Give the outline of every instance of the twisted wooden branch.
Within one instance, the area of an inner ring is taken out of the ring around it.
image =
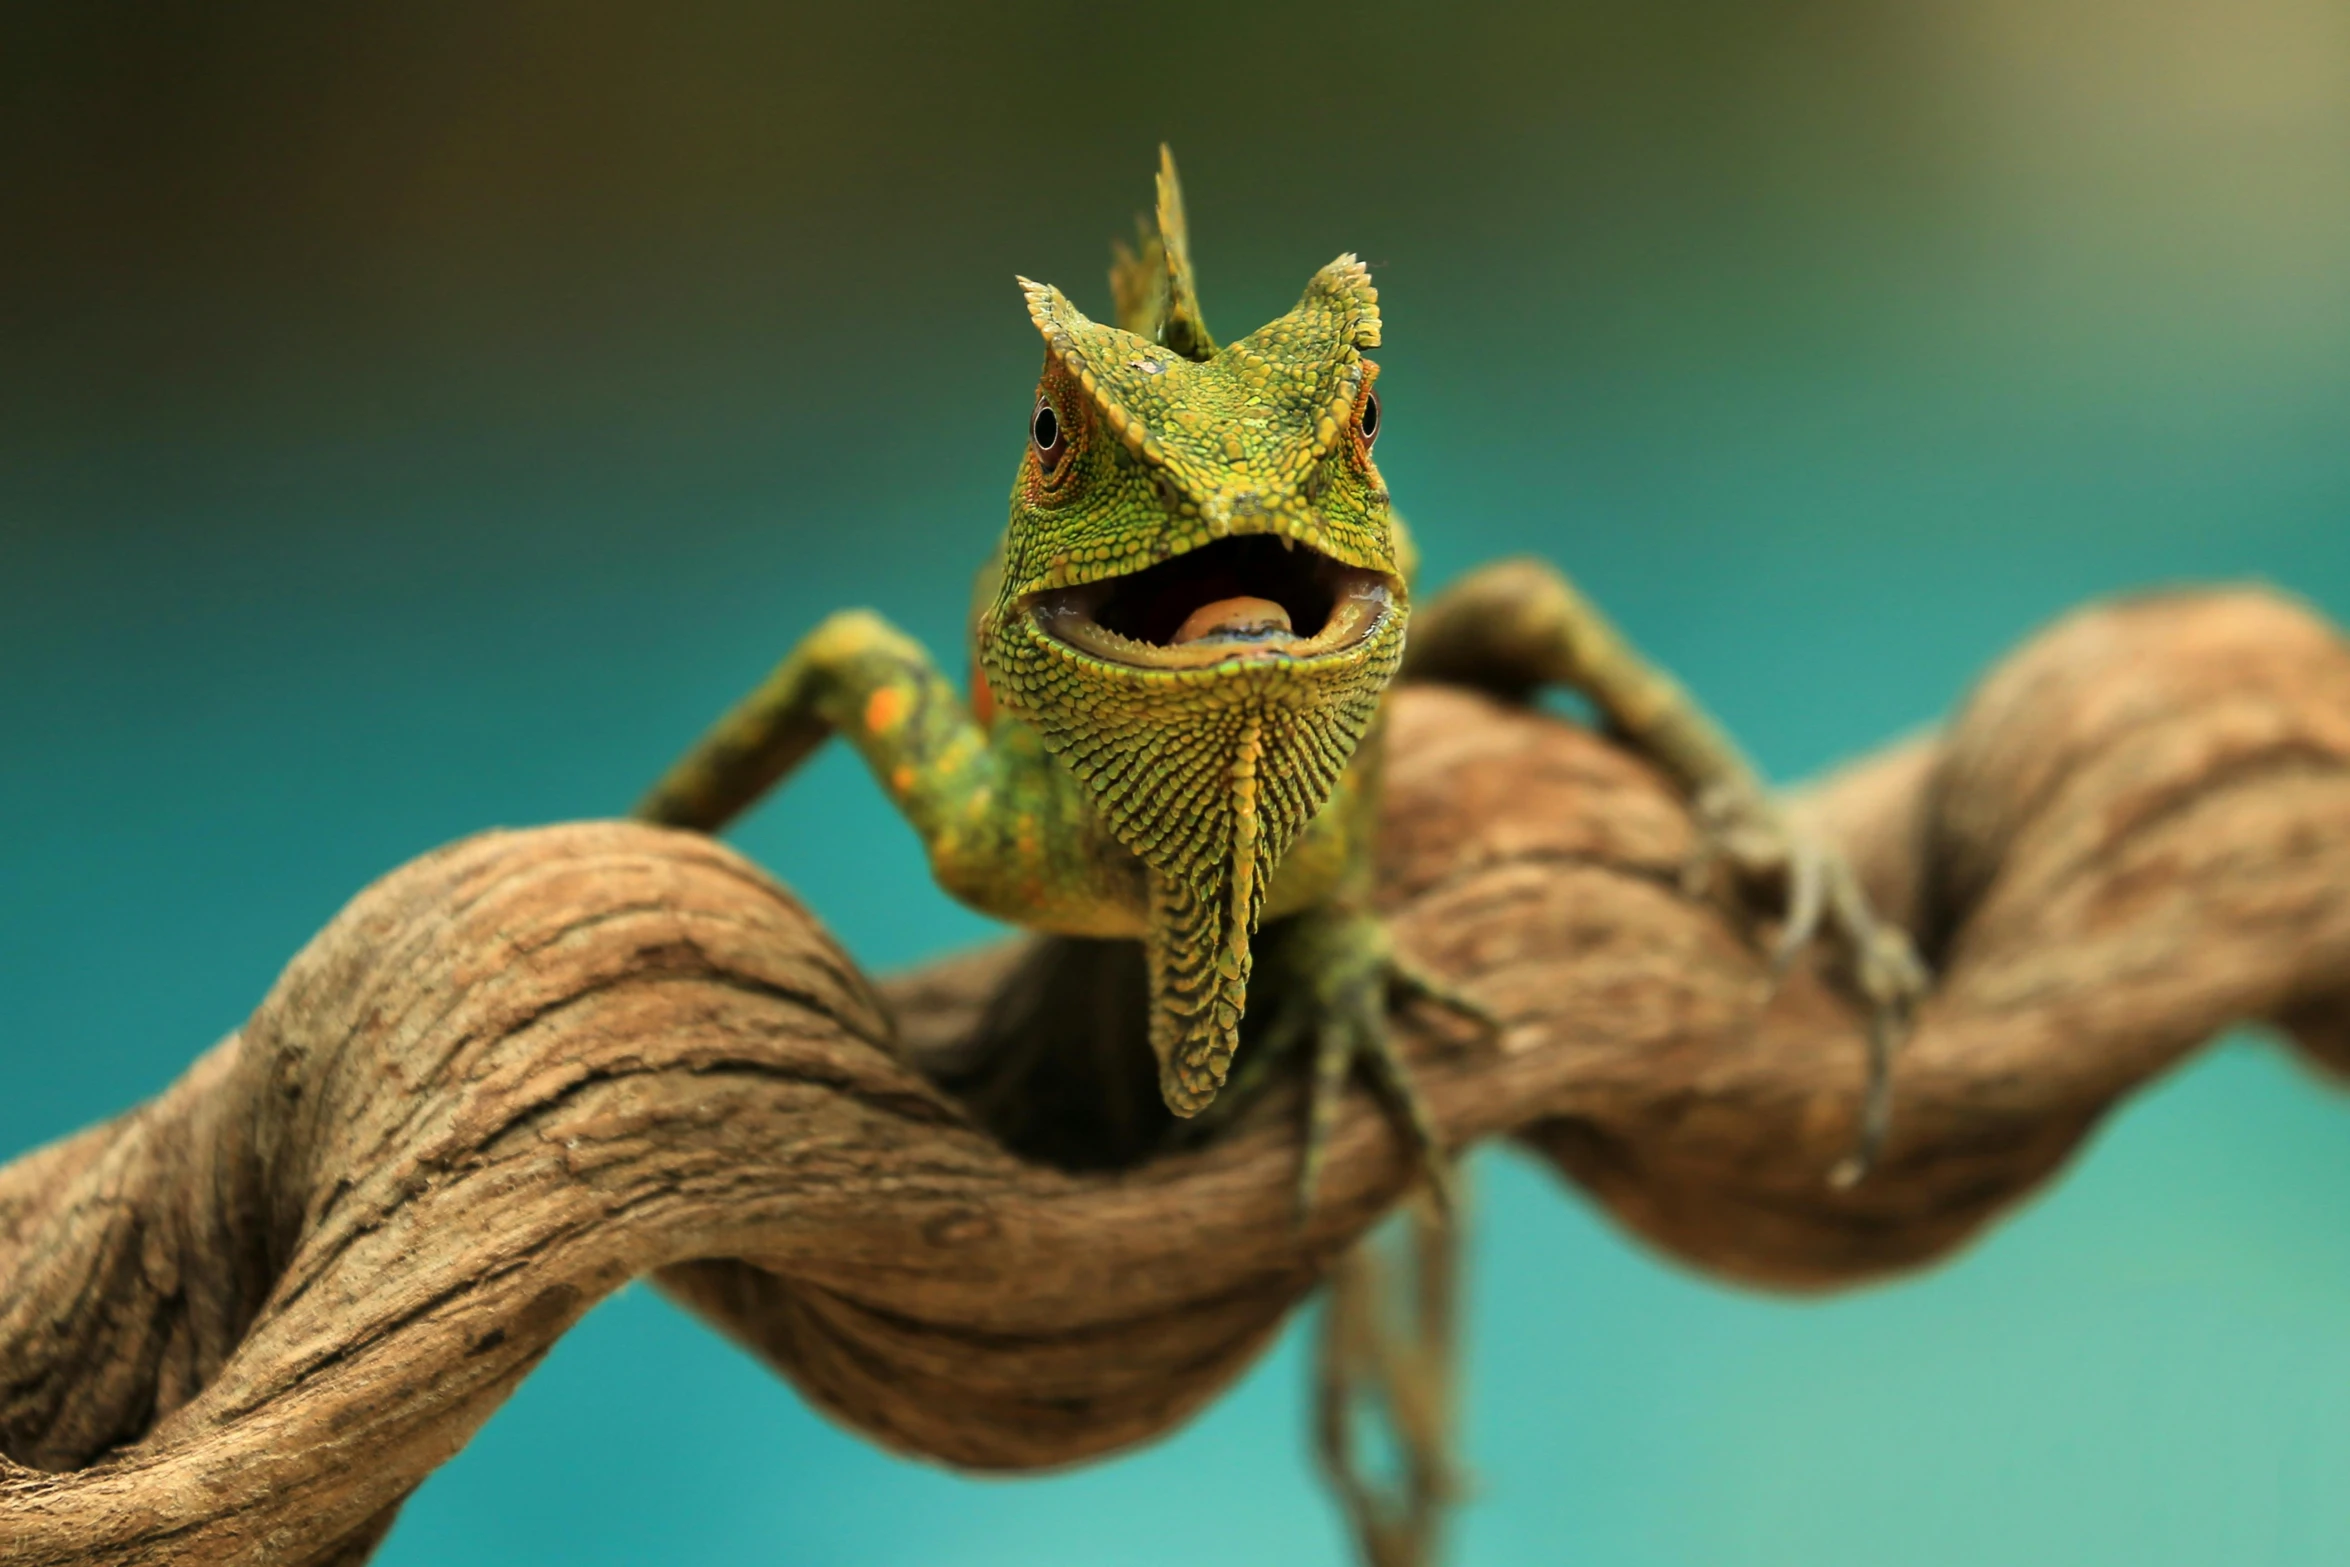
[[[13,1564],[362,1562],[408,1491],[455,1451],[593,1301],[646,1270],[844,1419],[882,1441],[969,1466],[1061,1464],[1163,1433],[1231,1380],[1344,1247],[1397,1198],[1409,1172],[1383,1115],[1362,1095],[1341,1124],[1315,1225],[1292,1225],[1295,1124],[1275,1099],[1212,1143],[1133,1159],[1150,1134],[1103,1058],[1030,1047],[1098,1037],[1118,987],[1056,947],[948,961],[876,991],[787,893],[719,844],[637,825],[593,824],[475,837],[404,867],[362,894],[298,956],[250,1022],[154,1102],[0,1170],[0,1561]],[[1917,1264],[1953,1248],[2054,1170],[2107,1108],[2235,1019],[2275,1020],[2322,1063],[2350,1068],[2350,649],[2325,625],[2275,597],[2250,593],[2153,599],[2081,613],[2003,666],[1944,738],[1905,745],[1825,787],[1811,807],[1857,858],[1878,899],[1922,933],[1943,978],[1899,1064],[1895,1129],[1884,1166],[1855,1191],[1824,1179],[1852,1135],[1863,1043],[1852,1013],[1810,972],[1772,990],[1749,940],[1676,881],[1692,840],[1684,810],[1638,762],[1575,728],[1454,691],[1405,692],[1394,714],[1384,884],[1402,943],[1513,1021],[1498,1047],[1419,1021],[1411,1041],[1423,1088],[1451,1138],[1523,1137],[1648,1240],[1700,1266],[1757,1284],[1819,1288]],[[1005,1148],[1047,1149],[1052,1118],[1019,1112],[1054,1093],[1097,1112],[1055,1168]]]

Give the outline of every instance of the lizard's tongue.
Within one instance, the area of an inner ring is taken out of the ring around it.
[[[1192,611],[1173,635],[1172,644],[1177,646],[1211,640],[1263,641],[1276,636],[1287,638],[1295,636],[1288,610],[1272,600],[1251,596],[1236,596],[1215,600]]]

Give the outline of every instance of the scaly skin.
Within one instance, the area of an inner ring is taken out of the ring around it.
[[[1274,1008],[1244,1080],[1312,1048],[1299,1213],[1308,1213],[1336,1108],[1358,1064],[1398,1112],[1440,1199],[1449,1188],[1434,1129],[1387,1037],[1389,1001],[1414,994],[1482,1019],[1476,1007],[1410,967],[1369,907],[1381,698],[1399,669],[1522,696],[1551,683],[1581,689],[1612,726],[1690,791],[1710,832],[1703,872],[1725,862],[1780,920],[1781,958],[1821,933],[1878,1016],[1862,1135],[1840,1178],[1858,1178],[1885,1129],[1890,1051],[1925,978],[1902,934],[1875,921],[1848,868],[1788,828],[1740,752],[1670,677],[1646,663],[1561,574],[1537,562],[1506,563],[1475,573],[1422,610],[1405,659],[1412,549],[1375,464],[1378,299],[1363,265],[1345,255],[1316,274],[1291,313],[1220,349],[1201,315],[1174,165],[1162,148],[1156,231],[1117,251],[1111,279],[1120,324],[1094,324],[1051,287],[1020,281],[1047,352],[1005,533],[974,594],[977,673],[968,702],[918,645],[866,611],[827,619],[638,806],[641,818],[714,832],[836,732],[850,740],[923,840],[940,885],[983,912],[1037,930],[1144,942],[1162,1097],[1179,1117],[1208,1110],[1234,1070],[1259,927],[1270,918]],[[1413,1312],[1393,1318],[1389,1272],[1366,1250],[1340,1269],[1326,1320],[1319,1427],[1324,1455],[1367,1559],[1384,1567],[1430,1562],[1450,1497],[1451,1230],[1438,1213],[1414,1228]],[[1351,1430],[1364,1410],[1384,1410],[1405,1464],[1383,1483],[1358,1460]]]
[[[917,644],[864,611],[829,619],[653,790],[639,816],[714,831],[835,732],[849,738],[922,838],[940,885],[981,911],[1031,929],[1145,942],[1162,1095],[1179,1117],[1207,1109],[1232,1072],[1260,925],[1290,915],[1272,956],[1288,973],[1271,1040],[1313,1044],[1317,1061],[1301,1192],[1309,1202],[1323,1141],[1353,1064],[1366,1063],[1436,1171],[1434,1137],[1386,1040],[1389,993],[1415,991],[1475,1011],[1403,966],[1367,905],[1380,698],[1405,661],[1411,547],[1375,463],[1378,300],[1364,265],[1344,255],[1314,275],[1294,310],[1220,349],[1200,313],[1173,162],[1162,154],[1157,232],[1118,256],[1111,276],[1122,324],[1095,324],[1051,287],[1020,280],[1046,356],[1003,541],[979,585],[974,626],[980,676],[967,702]],[[1870,1130],[1881,1131],[1883,1056],[1923,978],[1903,939],[1872,919],[1848,871],[1785,828],[1751,766],[1675,682],[1639,659],[1605,619],[1548,566],[1489,567],[1432,604],[1413,633],[1413,672],[1519,692],[1552,683],[1576,686],[1700,800],[1724,859],[1786,889],[1785,951],[1824,929],[1883,1016]]]

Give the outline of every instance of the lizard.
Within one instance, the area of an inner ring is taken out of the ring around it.
[[[1147,956],[1150,1042],[1166,1107],[1185,1119],[1210,1109],[1234,1072],[1260,931],[1278,921],[1267,964],[1281,974],[1260,1050],[1266,1062],[1310,1052],[1298,1211],[1309,1212],[1338,1106],[1359,1072],[1385,1097],[1441,1193],[1445,1152],[1386,1026],[1390,999],[1426,998],[1494,1028],[1490,1015],[1400,953],[1370,906],[1382,699],[1397,677],[1456,681],[1519,697],[1550,685],[1582,692],[1611,729],[1690,794],[1706,832],[1695,880],[1726,859],[1779,919],[1778,964],[1818,937],[1832,943],[1873,1018],[1861,1128],[1837,1178],[1856,1178],[1884,1138],[1890,1056],[1926,976],[1903,932],[1876,916],[1846,862],[1787,818],[1746,756],[1675,679],[1643,658],[1562,572],[1537,560],[1498,562],[1413,607],[1414,546],[1377,465],[1380,309],[1368,268],[1350,253],[1315,272],[1295,308],[1254,332],[1220,346],[1202,316],[1176,165],[1162,146],[1154,227],[1113,253],[1114,326],[1089,320],[1054,286],[1016,280],[1045,351],[1003,533],[975,588],[971,684],[961,691],[920,644],[869,610],[828,617],[658,781],[634,813],[652,822],[715,833],[836,734],[851,743],[921,839],[939,885],[979,911],[1033,931],[1140,940]]]
[[[1848,864],[1780,811],[1752,763],[1677,681],[1645,659],[1560,570],[1532,559],[1483,567],[1414,611],[1415,550],[1377,466],[1379,304],[1366,266],[1345,254],[1315,273],[1290,313],[1220,346],[1202,316],[1177,169],[1162,145],[1154,222],[1112,253],[1113,326],[1090,321],[1055,287],[1017,279],[1045,352],[1003,535],[974,586],[970,686],[961,692],[921,645],[870,611],[843,611],[822,622],[655,785],[634,812],[649,822],[716,832],[835,735],[847,738],[923,841],[935,879],[979,911],[1049,935],[1138,940],[1144,948],[1149,1042],[1165,1107],[1196,1123],[1305,1049],[1310,1071],[1295,1212],[1308,1218],[1338,1107],[1359,1069],[1394,1111],[1427,1180],[1409,1233],[1411,1309],[1397,1316],[1394,1264],[1361,1247],[1334,1273],[1318,1377],[1317,1440],[1366,1562],[1428,1563],[1456,1483],[1450,1449],[1454,1255],[1447,1151],[1388,1034],[1389,1001],[1417,995],[1497,1032],[1499,1020],[1399,952],[1371,905],[1383,696],[1398,677],[1453,681],[1522,699],[1547,686],[1573,689],[1692,798],[1703,840],[1683,879],[1693,894],[1727,861],[1759,921],[1778,915],[1775,969],[1824,936],[1871,1015],[1859,1132],[1830,1178],[1845,1185],[1864,1174],[1888,1127],[1891,1054],[1928,979],[1904,932],[1876,916]],[[1351,1428],[1364,1407],[1385,1411],[1401,1473],[1381,1484],[1357,1455]],[[1235,1078],[1260,932],[1267,936],[1272,1015]]]

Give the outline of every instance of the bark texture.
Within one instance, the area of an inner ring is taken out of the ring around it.
[[[1070,1462],[1164,1433],[1228,1383],[1355,1237],[1401,1196],[1409,1168],[1384,1114],[1359,1092],[1341,1122],[1314,1225],[1294,1226],[1295,1102],[1271,1093],[1211,1140],[1169,1147],[1131,1094],[1120,954],[1073,943],[1014,944],[873,985],[785,890],[721,844],[646,826],[597,823],[477,836],[406,865],[364,892],[294,960],[250,1021],[153,1102],[0,1169],[0,1559],[11,1564],[361,1563],[414,1485],[453,1453],[596,1299],[645,1272],[875,1440],[965,1466],[1022,1469]],[[1400,692],[1393,717],[1383,888],[1402,944],[1510,1020],[1498,1043],[1422,1017],[1404,1023],[1424,1091],[1451,1140],[1521,1137],[1647,1241],[1698,1267],[1764,1287],[1829,1288],[1944,1256],[2052,1173],[2111,1106],[2235,1020],[2273,1021],[2325,1067],[2350,1070],[2350,649],[2324,622],[2273,595],[2251,592],[2142,599],[2077,614],[1997,669],[1944,734],[1898,747],[1825,784],[1805,805],[1853,853],[1880,903],[1919,932],[1941,979],[1897,1065],[1894,1132],[1880,1170],[1852,1191],[1825,1179],[1849,1144],[1862,1081],[1862,1030],[1824,976],[1802,969],[1773,989],[1752,934],[1678,881],[1694,843],[1684,807],[1637,761],[1577,728],[1454,690]]]

